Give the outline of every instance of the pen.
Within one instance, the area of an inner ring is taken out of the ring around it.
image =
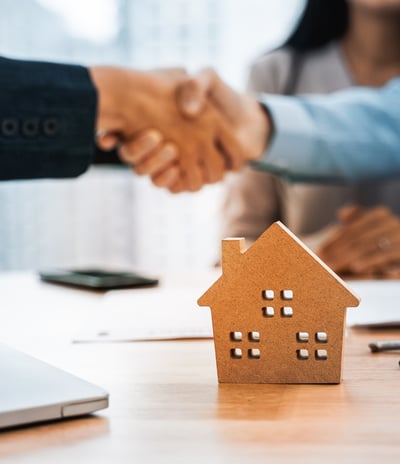
[[[393,341],[379,341],[373,342],[368,345],[370,349],[373,353],[385,351],[398,350],[400,349],[400,340],[397,340]]]

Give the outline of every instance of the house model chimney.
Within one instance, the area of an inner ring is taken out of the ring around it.
[[[245,247],[245,238],[227,238],[222,240],[222,270],[224,274],[228,273],[236,268],[240,261],[241,256],[244,251]]]

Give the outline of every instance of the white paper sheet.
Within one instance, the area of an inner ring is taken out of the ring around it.
[[[196,302],[198,297],[204,292],[204,288],[175,288],[164,288],[109,292],[105,297],[96,320],[76,337],[75,342],[103,342],[170,339],[195,338],[212,338],[212,327],[210,309],[203,307],[199,307]]]
[[[361,298],[361,303],[359,307],[348,309],[346,321],[348,326],[369,327],[400,327],[400,281],[392,280],[381,280],[373,281],[366,280],[362,281],[349,281],[348,284],[352,291]]]
[[[181,287],[176,286],[153,289],[113,291],[105,295],[98,312],[95,320],[87,321],[85,329],[75,337],[75,342],[107,342],[174,339],[197,338],[212,338],[212,326],[210,309],[198,306],[196,302],[207,286],[200,287],[187,286]],[[349,286],[362,300],[360,307],[348,309],[346,322],[348,326],[371,327],[400,326],[400,281],[349,281]]]

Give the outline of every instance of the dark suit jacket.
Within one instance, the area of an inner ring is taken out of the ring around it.
[[[85,67],[78,66],[15,60],[0,58],[0,180],[36,178],[45,178],[74,177],[84,172],[93,160],[96,106],[97,100],[96,90]]]

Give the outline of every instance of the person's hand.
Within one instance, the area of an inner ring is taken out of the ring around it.
[[[317,253],[334,271],[343,275],[400,278],[400,220],[388,209],[382,206],[368,209],[359,206],[345,207],[339,211],[340,224],[328,239],[324,242]]]
[[[227,85],[213,69],[207,68],[179,86],[177,94],[177,103],[182,113],[191,118],[196,118],[204,110],[205,102],[210,101],[225,116],[238,138],[245,153],[246,161],[254,161],[260,158],[266,149],[272,134],[272,123],[267,113],[253,96],[240,94]]]
[[[173,191],[189,190],[194,192],[206,183],[215,182],[221,179],[226,170],[239,168],[244,160],[242,149],[226,122],[212,105],[207,103],[195,123],[181,113],[176,106],[176,91],[178,86],[187,79],[186,73],[181,69],[143,72],[104,67],[92,67],[90,73],[99,94],[97,130],[101,135],[98,139],[99,146],[104,149],[112,148],[118,141],[120,145],[120,155],[124,161],[134,166],[137,173],[150,175],[155,183],[169,188]],[[162,131],[162,135],[156,131],[148,131],[148,127],[155,127]]]
[[[177,104],[183,115],[197,123],[209,102],[218,110],[225,121],[232,137],[231,150],[235,150],[235,143],[239,142],[240,150],[245,161],[256,160],[261,156],[267,145],[272,133],[272,125],[267,114],[253,97],[238,94],[223,82],[213,70],[208,69],[201,72],[195,77],[185,79],[178,87],[176,92]],[[152,176],[153,183],[161,187],[166,187],[173,191],[183,190],[175,185],[175,190],[171,189],[171,185],[179,176],[179,171],[175,165],[164,163],[161,154],[165,148],[165,143],[161,142],[158,146],[150,149],[145,149],[142,140],[148,137],[148,132],[144,132],[132,141],[133,142],[124,148],[134,161],[138,172],[151,175],[149,167],[157,172],[157,176]],[[162,140],[162,134],[152,130],[151,134]]]

